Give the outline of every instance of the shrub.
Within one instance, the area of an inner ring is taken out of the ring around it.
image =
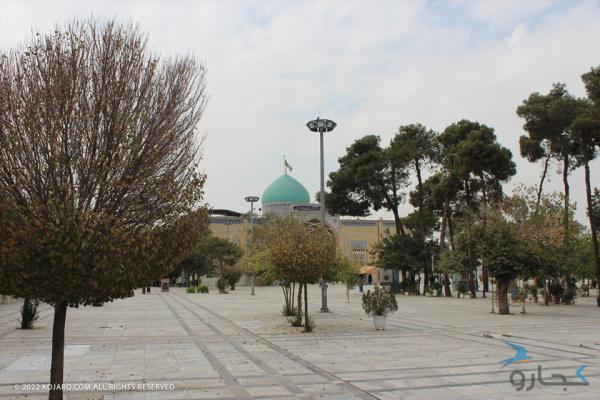
[[[33,302],[26,298],[22,307],[21,308],[21,329],[33,329],[33,323],[39,318],[39,314],[37,309],[39,302],[34,300]]]
[[[417,289],[417,285],[413,283],[406,285],[404,291],[410,293],[414,293],[418,291]]]
[[[559,281],[555,280],[549,285],[548,289],[549,293],[553,296],[558,296],[558,297],[562,296],[564,290],[562,286]]]
[[[373,290],[369,290],[362,296],[362,305],[366,314],[372,316],[385,316],[391,312],[399,310],[395,296],[391,293],[385,290],[379,286],[375,286]]]
[[[289,318],[288,317],[288,321],[292,326],[296,327],[300,327],[303,326],[303,313],[301,312],[299,313],[297,313]]]
[[[316,325],[314,322],[313,318],[309,317],[306,323],[305,322],[304,332],[312,332]]]
[[[238,282],[241,276],[241,270],[238,268],[234,267],[230,267],[225,270],[224,277],[231,290],[235,290],[235,286],[237,282]]]
[[[466,294],[467,292],[467,287],[464,281],[460,281],[457,285],[457,290],[459,294]]]
[[[293,310],[292,310],[285,304],[283,305],[282,306],[282,310],[281,312],[283,316],[294,316],[296,313],[295,309]]]
[[[442,285],[440,282],[436,281],[431,286],[431,290],[436,293],[437,296],[441,296],[442,290]]]
[[[192,287],[188,287],[187,289],[186,287],[186,293],[193,293],[197,292],[194,290],[196,289]]]
[[[196,289],[196,292],[199,293],[209,293],[209,289],[207,285],[201,284],[203,285],[199,285]]]

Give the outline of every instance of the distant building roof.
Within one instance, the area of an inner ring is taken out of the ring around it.
[[[221,209],[209,209],[208,214],[209,212],[209,215],[225,216],[234,217],[239,217],[243,214],[231,210]]]

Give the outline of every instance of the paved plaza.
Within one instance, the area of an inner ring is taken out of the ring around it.
[[[398,296],[399,311],[390,317],[386,331],[375,331],[372,322],[361,310],[360,294],[353,292],[347,304],[344,288],[337,285],[330,288],[329,305],[333,312],[326,314],[313,312],[316,328],[314,333],[302,333],[300,328],[292,328],[281,314],[282,294],[278,287],[258,288],[256,296],[250,296],[248,288],[242,287],[227,294],[188,294],[178,287],[165,294],[153,289],[152,293],[110,303],[101,308],[83,307],[68,310],[65,357],[65,384],[74,384],[65,397],[69,399],[464,399],[600,399],[600,313],[592,298],[580,298],[575,306],[527,304],[527,315],[520,315],[520,307],[512,307],[513,316],[490,315],[490,299],[457,299]],[[34,330],[17,330],[19,302],[0,306],[0,399],[45,399],[48,393],[35,389],[49,380],[52,310],[47,304],[40,307],[40,318]],[[516,363],[501,368],[500,362],[515,355],[506,340],[525,348],[531,357],[528,363]],[[589,381],[589,386],[556,384],[551,374],[561,374],[570,383],[581,382],[575,372],[584,364],[583,374]],[[520,369],[528,382],[520,392],[509,381],[509,375]],[[320,304],[319,289],[314,286],[309,288],[311,310],[317,311]],[[145,382],[151,390],[130,390]],[[97,384],[96,391],[78,384]],[[540,370],[544,380],[543,385],[536,379]],[[530,390],[532,374],[536,378]]]

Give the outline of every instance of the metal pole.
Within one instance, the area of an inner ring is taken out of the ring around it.
[[[254,249],[253,248],[253,201],[251,201],[251,216],[250,237],[250,250]],[[251,295],[255,295],[255,272],[253,272],[251,276]]]
[[[494,314],[495,314],[495,309],[494,304],[495,306],[495,292],[494,288],[495,288],[494,282],[494,278],[492,277],[491,281],[492,281],[491,295],[492,305],[491,313]]]
[[[320,201],[321,223],[324,228],[326,225],[325,217],[326,213],[325,206],[325,196],[324,173],[324,136],[323,129],[319,129],[320,137]],[[322,293],[321,291],[322,299],[321,312],[329,312],[327,304],[327,283],[324,277],[321,281],[321,285]]]

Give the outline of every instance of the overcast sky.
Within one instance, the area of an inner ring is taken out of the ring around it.
[[[326,174],[337,168],[337,159],[354,140],[366,134],[379,134],[386,145],[400,125],[418,122],[441,132],[449,124],[464,118],[478,121],[494,128],[500,142],[512,150],[519,171],[506,187],[508,193],[514,183],[537,183],[542,166],[530,164],[519,156],[518,145],[523,123],[515,114],[516,107],[533,91],[548,92],[553,82],[564,82],[571,93],[580,97],[585,94],[580,75],[600,63],[600,1],[487,1],[447,2],[355,1],[315,2],[103,1],[99,2],[17,1],[0,0],[0,45],[3,50],[18,45],[31,35],[31,29],[49,31],[54,24],[91,16],[137,22],[150,36],[150,47],[164,55],[191,53],[207,64],[210,99],[198,133],[206,136],[202,166],[207,174],[206,199],[211,207],[246,211],[245,195],[261,195],[266,186],[281,174],[283,154],[294,168],[292,175],[304,184],[313,197],[319,187],[319,143],[317,135],[308,131],[304,123],[318,116],[335,120],[339,127],[325,138]],[[571,174],[573,198],[578,202],[577,219],[586,222],[583,174],[582,169]],[[562,190],[561,180],[554,167],[548,190]],[[592,164],[592,185],[600,186],[600,163]],[[411,207],[405,204],[402,213],[407,213]]]

